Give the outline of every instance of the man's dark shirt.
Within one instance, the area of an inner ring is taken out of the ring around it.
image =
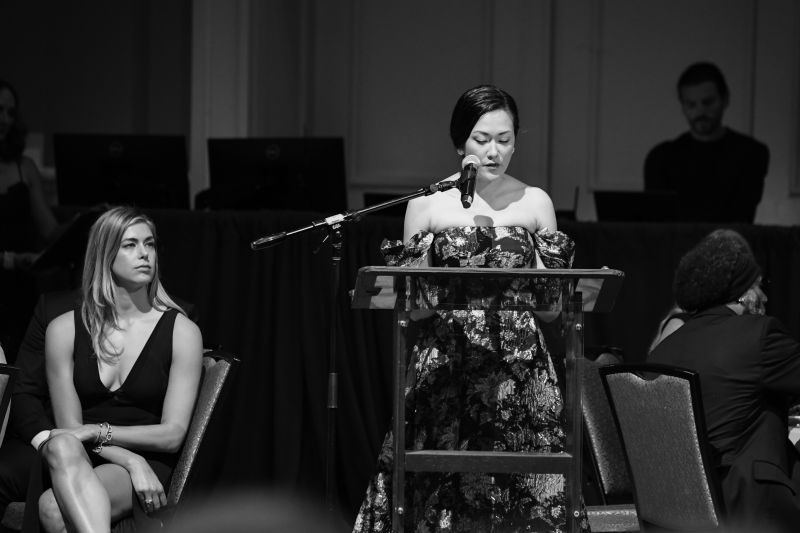
[[[678,221],[733,222],[750,223],[754,221],[756,208],[761,199],[769,161],[769,150],[765,144],[727,128],[725,135],[718,140],[705,142],[696,140],[687,132],[675,139],[661,143],[651,150],[645,161],[645,187],[647,191],[664,190],[677,191],[679,206]]]

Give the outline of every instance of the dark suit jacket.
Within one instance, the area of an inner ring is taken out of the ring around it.
[[[45,371],[45,336],[47,325],[56,317],[74,308],[79,301],[78,292],[61,292],[40,296],[17,355],[16,364],[20,370],[12,395],[10,423],[12,432],[27,444],[39,432],[54,428]]]
[[[772,530],[794,530],[800,523],[800,456],[788,439],[788,406],[800,393],[800,345],[775,318],[755,315],[738,315],[726,306],[719,306],[700,313],[659,344],[651,355],[650,361],[687,368],[699,372],[708,435],[711,445],[715,448],[723,497],[728,513],[735,525],[750,524],[768,525]]]

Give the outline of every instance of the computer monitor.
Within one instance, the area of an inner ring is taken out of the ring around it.
[[[595,205],[598,221],[645,222],[673,222],[678,220],[678,206],[677,193],[668,191],[612,191],[594,190]]]
[[[347,210],[344,143],[341,137],[301,137],[294,138],[208,138],[208,153],[210,188],[202,193],[205,197],[203,206],[211,208],[307,210],[333,214]]]
[[[90,206],[102,203],[132,205],[144,208],[189,208],[188,168],[187,153],[185,137],[176,135],[86,134],[61,133],[54,135],[53,144],[59,205],[80,206]]]

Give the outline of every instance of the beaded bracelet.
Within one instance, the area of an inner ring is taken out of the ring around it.
[[[95,444],[96,444],[92,450],[95,453],[99,454],[104,446],[110,442],[112,438],[112,426],[107,422],[102,422],[100,425],[100,430],[96,439]],[[105,436],[102,435],[104,429],[105,431]]]

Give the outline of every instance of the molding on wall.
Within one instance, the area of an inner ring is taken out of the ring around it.
[[[210,113],[208,102],[208,96],[211,92],[208,61],[212,44],[209,38],[210,5],[207,1],[195,0],[192,5],[192,34],[191,54],[192,60],[189,153],[190,194],[192,198],[199,190],[208,187],[208,169],[205,154],[205,140],[209,131]]]
[[[742,101],[746,103],[746,114],[744,121],[746,130],[750,135],[754,135],[755,119],[756,97],[756,71],[758,48],[758,33],[759,9],[757,0],[751,0],[750,5],[750,10],[751,16],[745,20],[745,26],[742,33],[749,41],[749,56],[746,62],[745,79],[749,80],[745,87],[746,92],[743,96]]]
[[[589,23],[590,31],[589,41],[590,49],[588,71],[588,99],[586,168],[587,174],[584,181],[588,186],[589,192],[598,187],[599,182],[597,174],[599,169],[599,148],[601,103],[603,35],[604,0],[589,1],[590,9]]]
[[[235,3],[236,15],[236,29],[237,43],[235,51],[236,77],[236,85],[234,89],[236,96],[236,121],[234,125],[236,136],[246,136],[251,132],[249,119],[251,115],[250,104],[250,83],[251,63],[250,59],[252,46],[251,7],[254,0],[241,0]]]
[[[597,178],[597,172],[599,168],[598,153],[600,149],[600,90],[602,86],[603,40],[603,17],[605,8],[604,0],[598,0],[589,3],[589,44],[590,48],[589,59],[589,82],[586,86],[588,93],[588,119],[586,157],[586,181],[590,191],[596,189],[599,182]]]
[[[495,36],[494,28],[495,20],[495,9],[493,0],[483,0],[482,5],[483,16],[482,19],[484,23],[482,29],[482,73],[483,79],[488,80],[495,79],[495,70],[496,66],[494,58],[494,52],[495,48],[494,44]]]
[[[251,53],[251,8],[254,0],[239,0],[223,3],[210,0],[194,0],[192,4],[192,41],[191,110],[189,139],[190,193],[193,200],[195,194],[209,185],[206,149],[206,139],[216,136],[245,136],[249,134]]]
[[[546,0],[544,9],[546,22],[542,34],[542,54],[544,69],[541,79],[543,97],[540,101],[543,108],[540,114],[545,122],[542,129],[543,137],[540,155],[539,171],[545,182],[547,191],[550,195],[553,187],[552,159],[553,105],[554,70],[553,66],[555,49],[553,28],[555,23],[553,0]]]
[[[791,52],[792,58],[791,64],[795,67],[792,71],[791,88],[792,99],[789,105],[790,109],[790,115],[794,119],[794,124],[790,146],[795,147],[787,164],[789,173],[789,196],[800,196],[800,7],[797,2],[792,2],[792,12],[791,16],[794,40]]]
[[[351,61],[350,70],[349,105],[350,109],[347,128],[349,143],[346,143],[346,178],[348,190],[352,189],[354,181],[358,179],[359,158],[360,154],[358,149],[360,141],[359,120],[359,106],[362,69],[362,64],[359,53],[362,36],[361,32],[363,12],[361,6],[361,0],[352,0],[350,6],[352,25],[351,24],[350,55]]]
[[[313,0],[300,0],[300,29],[298,41],[300,65],[298,72],[298,85],[300,93],[297,100],[298,131],[304,136],[314,136],[314,104],[313,100],[314,86],[316,32],[314,31],[315,5]]]

